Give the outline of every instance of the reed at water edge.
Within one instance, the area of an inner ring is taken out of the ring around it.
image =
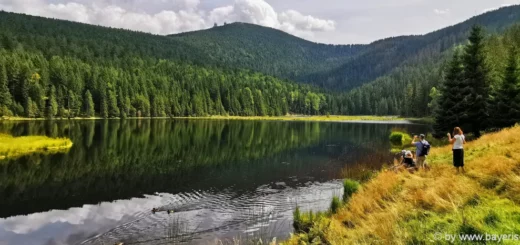
[[[33,153],[52,153],[65,152],[74,145],[71,140],[66,138],[51,138],[44,136],[32,136],[14,137],[10,135],[0,133],[0,160],[8,158],[14,158],[25,155]]]

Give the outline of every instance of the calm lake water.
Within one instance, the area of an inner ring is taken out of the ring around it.
[[[51,155],[36,154],[14,160],[0,160],[0,244],[46,244],[113,244],[117,242],[128,244],[214,244],[217,239],[226,243],[237,237],[243,240],[257,238],[270,239],[276,236],[278,240],[287,238],[292,229],[292,212],[297,204],[304,210],[326,210],[332,197],[342,195],[341,177],[360,179],[368,172],[379,169],[383,164],[392,162],[388,137],[392,128],[401,128],[413,133],[429,132],[429,126],[406,124],[250,121],[154,120],[99,120],[95,121],[57,121],[7,122],[0,125],[0,132],[16,135],[40,135],[68,137],[75,143],[68,153]],[[150,213],[153,207],[163,210],[175,210],[171,215],[166,212]]]

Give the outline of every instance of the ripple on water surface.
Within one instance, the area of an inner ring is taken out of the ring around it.
[[[110,244],[123,241],[127,244],[161,244],[168,243],[205,244],[218,238],[225,241],[235,238],[258,237],[270,239],[274,237],[285,238],[292,230],[292,212],[297,204],[304,210],[324,210],[328,208],[331,197],[335,195],[340,196],[342,191],[341,182],[337,181],[323,183],[313,183],[297,188],[271,188],[269,184],[261,186],[254,191],[239,193],[235,193],[230,190],[221,191],[213,193],[209,191],[205,192],[195,191],[173,195],[169,194],[159,194],[153,198],[160,197],[159,212],[152,214],[149,210],[126,214],[132,217],[131,221],[124,223],[82,242],[82,244]],[[285,183],[272,183],[278,187],[285,187]],[[167,210],[174,210],[173,213],[168,214]]]

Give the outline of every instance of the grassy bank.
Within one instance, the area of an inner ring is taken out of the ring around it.
[[[332,115],[328,116],[324,115],[319,116],[291,115],[286,116],[216,116],[194,117],[155,117],[152,119],[183,119],[206,120],[262,120],[285,121],[335,121],[339,122],[344,121],[398,121],[421,120],[419,119],[410,119],[394,116],[354,116]],[[44,118],[34,118],[12,117],[8,118],[3,118],[3,120],[8,121],[20,121],[43,120],[48,120]],[[93,117],[87,118],[79,117],[69,118],[72,120],[96,120],[103,119],[105,118]],[[150,117],[142,117],[140,118],[130,117],[127,119],[150,119]],[[67,118],[56,118],[53,120],[70,120]],[[112,119],[118,119],[117,117]]]
[[[185,119],[205,119],[228,120],[262,120],[285,121],[329,121],[333,122],[350,121],[405,121],[408,119],[398,117],[382,116],[354,116],[332,115],[328,116],[322,115],[320,116],[265,116],[254,116],[250,117],[236,116],[221,116],[199,117],[185,117]]]
[[[345,204],[333,215],[315,220],[311,231],[319,237],[309,237],[308,234],[294,234],[287,244],[301,244],[315,239],[330,244],[453,244],[444,238],[446,234],[458,235],[453,242],[457,244],[464,243],[459,239],[458,234],[504,234],[520,234],[520,125],[497,133],[488,134],[466,145],[466,174],[457,174],[451,162],[452,155],[450,146],[433,148],[428,160],[432,169],[427,172],[421,171],[414,174],[403,172],[383,171],[367,183]],[[517,244],[520,240],[507,240],[500,244]]]
[[[13,158],[28,154],[35,153],[35,152],[50,153],[67,152],[72,146],[72,142],[70,139],[62,138],[51,138],[44,136],[33,136],[15,137],[5,134],[0,134],[0,160],[8,158]]]

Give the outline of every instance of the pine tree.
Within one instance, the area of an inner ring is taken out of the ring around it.
[[[12,101],[11,95],[9,91],[8,84],[7,72],[5,67],[4,64],[0,64],[0,106],[5,106],[7,107],[11,105],[11,101]]]
[[[117,99],[116,95],[114,91],[110,89],[108,92],[108,102],[107,100],[108,106],[108,116],[111,117],[118,117],[120,116],[120,112],[118,107],[117,104]]]
[[[499,88],[495,99],[496,103],[496,108],[493,122],[493,126],[501,128],[512,126],[516,123],[520,122],[520,81],[518,71],[517,52],[515,48],[511,48],[510,54],[507,67],[505,73],[505,77]]]
[[[103,118],[107,118],[109,117],[108,108],[108,104],[107,99],[106,92],[102,92],[101,96],[100,109],[100,116]]]
[[[462,64],[462,59],[460,50],[455,50],[455,53],[448,65],[445,78],[441,87],[440,88],[440,96],[438,100],[437,108],[434,112],[435,120],[434,128],[436,136],[443,136],[443,134],[450,131],[454,127],[460,125],[460,118],[463,112],[460,104],[462,95],[461,89],[463,77],[463,72],[464,68]]]
[[[121,87],[119,87],[118,92],[117,98],[119,110],[120,110],[120,118],[126,118],[128,114],[128,110],[126,102],[126,99],[123,94]]]
[[[47,93],[47,98],[45,108],[45,117],[49,119],[52,119],[57,114],[58,110],[58,104],[56,100],[56,90],[54,86],[51,86]]]
[[[94,104],[92,96],[89,90],[87,90],[84,97],[84,112],[86,117],[93,117],[95,114],[95,104]]]
[[[261,91],[257,89],[258,90],[255,90],[254,98],[255,104],[255,114],[259,116],[265,116],[266,114],[266,108],[264,99]]]
[[[30,97],[28,98],[27,99],[25,109],[25,116],[29,118],[31,118],[35,117],[35,112],[32,110],[34,109],[32,105],[33,105],[33,103]]]
[[[464,116],[461,123],[464,127],[468,127],[470,132],[473,132],[476,137],[480,137],[480,132],[485,128],[489,118],[489,98],[490,84],[488,75],[489,71],[485,61],[484,36],[482,27],[478,26],[474,26],[469,37],[469,44],[465,47],[465,51],[463,57],[464,73],[464,82],[465,88],[462,92],[468,91],[468,95],[464,97],[462,104],[464,112]]]

